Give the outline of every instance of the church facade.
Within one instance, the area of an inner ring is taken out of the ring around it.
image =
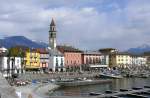
[[[50,46],[49,51],[49,66],[48,67],[50,71],[57,72],[62,71],[60,72],[65,71],[64,62],[64,56],[61,52],[57,50],[56,45],[57,45],[56,42],[56,31],[57,33],[56,29],[56,25],[54,21],[54,20],[53,18],[50,25],[49,36],[49,48]]]

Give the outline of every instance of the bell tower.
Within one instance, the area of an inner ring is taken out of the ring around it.
[[[50,26],[49,35],[49,45],[51,48],[52,49],[56,49],[56,26],[53,18],[52,18]]]

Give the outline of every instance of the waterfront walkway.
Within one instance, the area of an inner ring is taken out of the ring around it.
[[[18,98],[18,97],[15,92],[15,89],[8,84],[7,80],[3,77],[1,73],[0,74],[0,98]]]
[[[56,85],[51,83],[43,84],[44,83],[40,83],[38,84],[32,84],[25,86],[13,87],[15,88],[17,93],[18,93],[19,97],[20,98],[29,98],[27,97],[32,96],[32,98],[45,98],[50,96],[48,95],[50,92],[51,91],[59,87],[59,86]]]
[[[82,73],[69,73],[65,72],[67,73],[51,73],[47,74],[39,73],[38,74],[28,73],[20,75],[19,78],[23,80],[32,80],[36,79],[39,80],[52,79],[56,79],[61,78],[65,79],[80,78],[86,78],[84,77],[89,78],[91,78],[99,75],[99,72],[91,73],[90,72],[84,73],[80,74]]]

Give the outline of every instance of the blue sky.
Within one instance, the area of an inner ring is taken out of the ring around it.
[[[31,39],[41,41],[48,42],[48,36],[49,26],[52,16],[55,19],[57,27],[57,40],[58,44],[68,44],[83,49],[96,49],[110,47],[117,48],[121,50],[125,50],[131,47],[135,47],[139,46],[143,44],[150,44],[150,0],[0,0],[0,37],[6,36],[21,35],[25,36]]]

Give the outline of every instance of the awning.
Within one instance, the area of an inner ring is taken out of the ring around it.
[[[90,67],[95,68],[107,67],[109,66],[107,65],[90,65]]]

